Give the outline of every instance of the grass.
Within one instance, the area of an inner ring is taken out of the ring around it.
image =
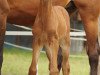
[[[12,48],[6,49],[5,47],[4,52],[4,60],[2,68],[2,75],[28,75],[28,71],[31,61],[32,53],[31,51],[27,51],[20,49],[16,48]],[[81,55],[79,54],[75,55],[70,55],[70,64],[71,70],[70,75],[89,75],[89,66],[87,56],[84,54]],[[39,75],[49,75],[48,66],[48,60],[45,54],[46,53],[41,53],[39,59],[38,63],[39,71],[38,70]]]

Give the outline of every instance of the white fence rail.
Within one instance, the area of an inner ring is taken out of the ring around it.
[[[19,35],[20,36],[32,36],[32,32],[30,31],[6,31],[6,35],[15,36]],[[85,36],[86,36],[85,33],[86,32],[70,32],[71,39],[74,40],[82,40],[86,41],[86,39],[82,38],[74,38],[78,36],[78,37]]]
[[[27,36],[25,35],[29,36],[32,36],[32,32],[30,31],[6,31],[6,35],[16,35],[25,36],[23,35]],[[70,36],[85,36],[85,32],[70,32]]]
[[[6,35],[9,36],[35,36],[33,35],[32,34],[32,29],[28,27],[16,25],[13,25],[13,26],[24,29],[25,30],[29,30],[27,31],[6,31]],[[85,41],[87,40],[83,37],[86,36],[84,31],[83,30],[73,29],[73,30],[77,32],[70,32],[71,39],[70,37],[71,41],[74,41],[71,43],[76,42],[78,41],[79,43],[76,44],[79,44],[80,42],[81,41]],[[29,49],[29,48],[18,45],[13,44],[9,42],[5,42],[6,45],[8,45],[20,48],[28,50],[26,49],[31,50],[33,49]]]

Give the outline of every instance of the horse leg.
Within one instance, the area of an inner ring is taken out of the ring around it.
[[[69,75],[70,71],[69,60],[69,55],[70,43],[70,35],[69,38],[67,33],[67,37],[64,37],[60,42],[60,46],[62,50],[62,67],[63,75]]]
[[[3,59],[3,47],[5,34],[6,28],[6,22],[7,16],[9,12],[9,8],[7,2],[6,1],[8,0],[0,0],[0,75],[1,75],[1,71]],[[4,4],[4,5],[3,6],[3,4]]]
[[[34,39],[33,44],[33,49],[32,56],[32,60],[31,65],[29,69],[29,74],[27,75],[36,75],[37,73],[37,66],[38,58],[40,53],[40,49],[44,48],[43,47],[42,43],[40,43],[39,39]]]
[[[96,3],[93,4],[95,5],[90,5],[94,2],[91,2],[91,4],[89,4],[85,1],[87,0],[83,1],[85,0],[79,1],[80,0],[75,0],[74,2],[77,7],[80,14],[82,20],[84,24],[84,28],[86,33],[87,43],[87,52],[89,60],[90,68],[90,75],[97,75],[98,65],[99,57],[96,45],[98,37],[98,24],[99,10],[98,6],[99,5],[95,6]],[[92,8],[93,7],[95,8]]]
[[[97,29],[97,24],[93,22],[89,22],[89,23],[90,24],[85,27],[87,39],[87,46],[88,44],[87,53],[89,58],[90,70],[90,75],[97,75],[97,72],[98,62],[99,58],[98,60],[99,57],[96,45],[97,39],[97,32],[98,34]],[[93,26],[92,27],[92,25],[93,25]]]
[[[85,11],[81,13],[80,11],[80,15],[81,15],[83,21],[86,34],[87,42],[87,52],[89,60],[90,68],[90,75],[97,75],[98,62],[99,58],[99,57],[96,45],[98,36],[98,21],[97,17],[93,17],[93,19],[89,18],[90,15],[87,16],[89,17],[83,15],[87,15],[82,13],[87,13]],[[90,13],[89,12],[89,14],[90,14]]]
[[[57,66],[57,58],[58,50],[59,46],[58,41],[54,36],[50,37],[49,38],[49,39],[46,45],[45,44],[46,52],[47,56],[49,60],[49,66],[50,74],[48,75],[59,75],[59,72]]]
[[[59,72],[60,72],[62,64],[62,51],[61,47],[59,47],[57,59],[57,63]]]

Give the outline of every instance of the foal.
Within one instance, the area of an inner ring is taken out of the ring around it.
[[[52,0],[40,0],[40,5],[37,16],[35,20],[35,22],[33,26],[33,33],[34,37],[33,42],[33,52],[32,61],[29,71],[29,75],[36,75],[37,71],[36,67],[40,51],[43,47],[46,49],[46,53],[49,60],[49,66],[50,74],[48,75],[59,75],[59,72],[57,66],[57,57],[59,46],[60,46],[62,50],[62,54],[63,58],[62,65],[63,75],[69,75],[70,68],[69,65],[69,60],[68,62],[69,55],[70,39],[70,33],[69,35],[70,29],[70,27],[69,16],[65,9],[63,7],[57,6],[52,6]]]

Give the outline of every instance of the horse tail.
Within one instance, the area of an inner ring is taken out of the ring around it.
[[[98,37],[99,47],[100,45],[100,17],[99,15],[98,24]]]
[[[73,0],[71,0],[66,6],[65,8],[69,14],[70,16],[71,17],[74,13],[78,11],[76,6],[75,5]]]

